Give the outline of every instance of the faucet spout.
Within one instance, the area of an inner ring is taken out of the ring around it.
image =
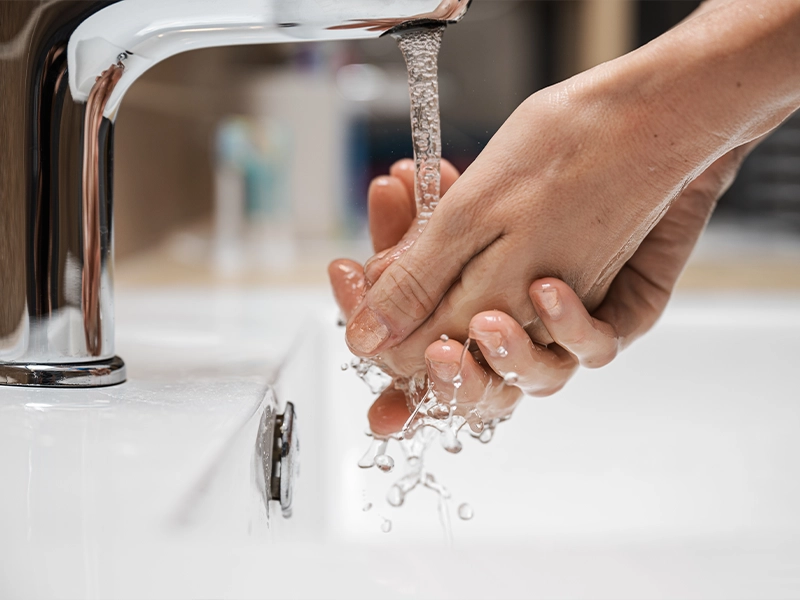
[[[204,47],[245,44],[371,38],[414,24],[451,23],[462,19],[470,0],[179,0],[53,0],[40,3],[0,1],[0,74],[0,360],[0,385],[73,386],[85,387],[118,384],[126,379],[124,362],[114,355],[113,258],[113,139],[115,118],[126,90],[151,66],[177,53]]]

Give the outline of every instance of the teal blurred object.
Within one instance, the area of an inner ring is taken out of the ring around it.
[[[291,222],[291,212],[289,163],[287,158],[291,152],[291,133],[288,127],[273,119],[255,119],[237,116],[228,118],[222,121],[217,130],[216,149],[217,161],[234,169],[241,174],[243,180],[245,216],[252,218]]]

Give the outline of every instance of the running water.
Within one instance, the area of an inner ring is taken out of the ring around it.
[[[387,437],[375,437],[369,430],[366,434],[373,438],[370,446],[358,463],[361,468],[375,467],[387,473],[395,468],[395,460],[386,453],[390,439],[396,441],[405,457],[405,473],[389,488],[386,499],[391,506],[400,507],[410,492],[419,487],[429,489],[437,495],[439,515],[447,541],[452,542],[449,505],[451,494],[426,467],[423,454],[437,438],[445,450],[454,454],[461,451],[462,443],[457,437],[465,424],[471,436],[486,444],[492,439],[495,427],[502,419],[483,419],[477,408],[477,399],[470,403],[466,398],[459,404],[459,392],[463,382],[463,367],[470,345],[468,338],[464,345],[459,371],[453,380],[454,390],[450,398],[435,388],[423,374],[413,378],[392,380],[374,360],[356,358],[348,365],[341,365],[344,371],[350,366],[375,394],[379,393],[393,384],[403,390],[411,413],[401,432]],[[440,190],[441,141],[438,86],[438,56],[444,30],[444,25],[405,30],[394,34],[406,62],[410,94],[412,135],[415,165],[415,198],[417,206],[417,222],[396,248],[393,254],[400,255],[423,230],[439,202]],[[473,511],[468,504],[462,502],[457,511],[462,520],[472,519]],[[386,520],[381,527],[385,533],[391,530],[391,522]],[[506,384],[516,383],[516,377],[510,377]],[[443,334],[440,341],[446,342],[450,339]]]
[[[415,164],[415,198],[417,205],[417,235],[425,226],[439,202],[440,190],[441,137],[438,83],[438,57],[445,25],[407,30],[394,34],[407,66],[410,98],[412,138]]]

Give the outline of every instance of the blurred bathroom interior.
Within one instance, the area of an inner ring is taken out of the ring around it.
[[[385,37],[378,40],[214,48],[180,54],[154,67],[134,84],[121,107],[115,137],[115,187],[117,282],[121,286],[208,283],[315,285],[326,282],[326,263],[339,255],[364,260],[371,254],[366,228],[366,189],[371,178],[387,172],[392,162],[411,154],[405,65],[393,39]],[[642,45],[680,21],[700,3],[689,0],[474,0],[468,19],[446,32],[440,60],[443,155],[463,171],[472,161],[515,107],[532,92]],[[795,115],[749,157],[732,189],[724,197],[678,287],[686,289],[798,288],[800,279],[800,116]]]

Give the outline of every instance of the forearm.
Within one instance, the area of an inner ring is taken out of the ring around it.
[[[696,15],[639,50],[600,67],[588,89],[595,98],[605,98],[622,110],[612,109],[633,123],[642,158],[650,160],[649,171],[665,185],[682,185],[728,151],[767,133],[800,106],[800,0],[713,0],[704,4]]]
[[[661,67],[648,92],[660,95],[663,104],[689,121],[691,130],[697,133],[696,127],[725,140],[733,147],[746,143],[770,130],[800,106],[800,0],[736,0],[718,2],[706,12],[643,49],[641,53],[643,62],[652,61]]]
[[[729,4],[737,0],[704,0],[701,4],[687,19],[691,19],[696,17],[709,11],[717,8],[725,4]]]

